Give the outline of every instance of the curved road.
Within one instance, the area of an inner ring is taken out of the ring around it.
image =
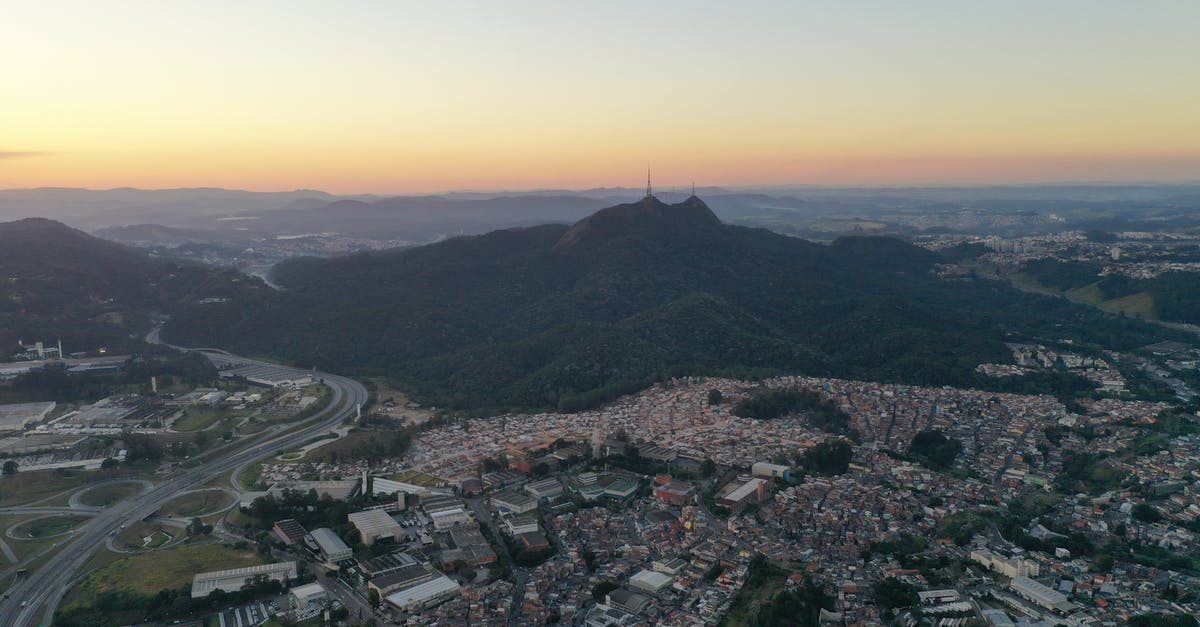
[[[50,624],[59,603],[94,552],[104,546],[105,539],[125,526],[150,515],[181,492],[191,489],[258,459],[272,455],[276,450],[291,448],[341,423],[343,419],[354,414],[357,404],[366,404],[368,392],[363,385],[351,379],[330,374],[287,368],[297,373],[311,374],[322,379],[332,390],[331,402],[324,410],[283,434],[270,431],[242,439],[239,448],[194,468],[175,470],[164,482],[149,490],[98,513],[85,525],[77,529],[70,540],[62,543],[62,549],[35,572],[12,586],[0,609],[0,625],[20,627],[39,624]],[[213,349],[196,349],[209,354],[211,360],[238,365],[259,365],[280,366],[243,358]]]

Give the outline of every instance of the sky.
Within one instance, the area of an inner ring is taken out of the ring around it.
[[[889,185],[1200,181],[1200,2],[1147,0],[843,1],[440,1],[55,1],[0,1],[0,187],[162,188],[208,186],[257,190],[318,189],[339,193],[409,193],[462,189],[499,190],[638,186],[649,164],[659,185]]]

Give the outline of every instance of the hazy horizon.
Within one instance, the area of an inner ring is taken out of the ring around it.
[[[725,186],[940,186],[1054,183],[1194,182],[1200,179],[1200,86],[1185,80],[1200,49],[1191,27],[1200,20],[1200,5],[1174,2],[951,3],[930,2],[756,5],[607,3],[595,5],[525,2],[517,5],[361,3],[352,7],[282,3],[122,2],[123,10],[88,2],[14,6],[0,48],[10,62],[0,117],[9,123],[0,147],[0,187],[322,189],[334,193],[408,194],[452,190],[585,189],[637,185],[648,162],[662,184],[719,181]]]

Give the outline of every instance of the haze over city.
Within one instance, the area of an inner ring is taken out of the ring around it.
[[[0,107],[0,187],[222,187],[254,190],[317,189],[338,193],[409,193],[465,189],[589,188],[631,185],[648,161],[665,184],[757,185],[902,185],[1057,182],[1195,182],[1200,168],[1200,83],[1194,80],[1200,5],[1187,2],[938,2],[752,3],[704,2],[504,3],[89,2],[15,3],[6,9],[0,46],[5,88]]]

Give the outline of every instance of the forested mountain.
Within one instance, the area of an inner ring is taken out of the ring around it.
[[[1154,339],[1141,323],[1113,318],[1057,299],[1024,294],[995,282],[940,279],[934,273],[939,256],[894,239],[848,237],[826,246],[761,230],[722,224],[698,197],[672,205],[651,198],[605,209],[570,226],[547,225],[458,238],[419,248],[326,259],[298,259],[279,265],[275,278],[286,291],[195,308],[177,315],[167,329],[168,338],[182,344],[224,346],[234,350],[281,356],[299,365],[357,374],[386,375],[425,401],[458,407],[577,407],[593,404],[670,374],[771,370],[922,383],[973,383],[978,362],[1008,360],[1004,334],[1045,334],[1110,345]]]
[[[96,238],[49,219],[32,218],[0,224],[0,359],[14,351],[18,340],[55,342],[61,338],[67,351],[88,350],[104,344],[119,350],[149,329],[152,311],[170,312],[205,299],[244,298],[243,293],[268,288],[231,270],[215,269],[197,264],[149,257],[145,252]]]

